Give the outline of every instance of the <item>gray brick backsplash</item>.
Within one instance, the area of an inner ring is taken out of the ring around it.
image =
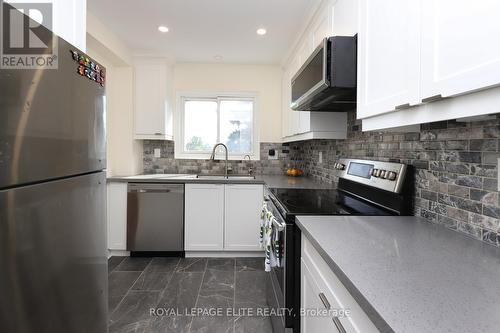
[[[144,172],[148,174],[157,173],[190,173],[194,174],[207,173],[224,173],[224,161],[216,160],[217,161],[188,159],[174,159],[174,143],[169,141],[143,140],[143,164]],[[229,163],[232,173],[239,174],[247,174],[250,167],[253,169],[254,174],[282,174],[293,164],[290,159],[290,153],[288,145],[280,143],[261,143],[260,147],[261,161],[230,161]],[[268,159],[268,151],[271,149],[278,151],[278,160],[272,160]],[[154,158],[154,149],[160,148],[161,153],[159,158]]]
[[[420,132],[406,133],[362,132],[353,112],[348,114],[348,140],[314,140],[294,143],[290,143],[291,162],[305,170],[307,174],[322,181],[336,183],[338,179],[333,168],[335,161],[344,157],[400,162],[414,166],[416,188],[414,214],[426,218],[431,222],[441,224],[449,228],[496,246],[500,246],[499,224],[500,214],[500,200],[497,188],[497,160],[500,156],[500,117],[494,120],[467,123],[451,121],[423,124]],[[318,154],[323,151],[323,164],[318,164]]]

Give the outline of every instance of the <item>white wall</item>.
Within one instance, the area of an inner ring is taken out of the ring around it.
[[[92,38],[96,41],[101,44],[100,48],[107,57],[113,58],[114,65],[129,66],[132,64],[132,57],[131,52],[127,46],[93,14],[87,10],[87,39]]]
[[[259,135],[260,142],[281,142],[281,86],[282,70],[280,66],[241,65],[223,64],[208,64],[180,63],[175,65],[174,70],[174,88],[175,92],[181,91],[198,92],[255,92],[258,94],[259,104],[258,125],[260,130]]]
[[[133,69],[130,63],[132,57],[131,53],[125,45],[110,31],[90,13],[88,15],[87,54],[105,66],[107,71],[106,93],[107,99],[107,162],[108,176],[119,175],[134,175],[142,172],[142,146],[140,142],[133,139]]]

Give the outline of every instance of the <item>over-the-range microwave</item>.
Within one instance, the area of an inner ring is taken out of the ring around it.
[[[298,111],[349,111],[355,109],[356,105],[357,67],[357,36],[336,36],[324,39],[293,77],[291,84],[292,95],[291,108]]]

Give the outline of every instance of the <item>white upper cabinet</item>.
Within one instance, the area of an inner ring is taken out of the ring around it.
[[[312,39],[311,50],[312,51],[314,47],[320,44],[324,38],[331,36],[333,31],[332,23],[333,17],[333,7],[331,11],[327,11],[320,16],[314,24],[311,31],[312,35]]]
[[[86,24],[87,2],[86,0],[60,0],[42,1],[38,0],[34,1],[16,0],[6,0],[2,2],[8,3],[15,7],[20,4],[22,5],[33,4],[33,11],[26,11],[25,14],[32,15],[34,20],[39,20],[40,18],[38,14],[42,14],[42,24],[53,31],[58,36],[80,49],[81,51],[86,52],[86,38],[87,28]],[[43,17],[46,13],[37,11],[37,3],[50,3],[52,6],[52,20]],[[46,24],[50,21],[50,25]]]
[[[492,113],[493,106],[498,104],[497,93],[479,92],[500,85],[500,46],[491,38],[500,34],[500,0],[471,1],[459,0],[359,0],[358,69],[358,96],[357,115],[359,119],[363,119],[363,130],[376,130],[458,118],[469,115],[477,116]]]
[[[422,100],[457,95],[499,85],[500,81],[500,44],[494,40],[500,34],[500,1],[496,0],[467,1],[462,0],[422,0]]]
[[[287,142],[314,139],[345,139],[347,134],[347,118],[344,113],[326,112],[295,111],[290,108],[291,100],[291,81],[293,77],[325,37],[334,36],[333,19],[335,1],[326,1],[318,8],[311,21],[302,35],[293,51],[284,65],[284,72],[282,86],[283,109],[282,114],[282,127],[283,141]]]
[[[153,59],[145,58],[143,59],[136,59],[134,66],[135,94],[135,106],[134,127],[135,139],[173,140],[173,124],[172,120],[173,110],[173,99],[171,90],[172,74],[171,68],[164,59]]]
[[[360,0],[359,13],[358,60],[357,118],[365,118],[418,104],[420,103],[419,95],[420,57],[420,8],[419,1],[411,0],[382,0],[376,1]]]

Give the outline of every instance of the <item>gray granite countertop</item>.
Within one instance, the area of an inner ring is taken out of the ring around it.
[[[227,184],[264,184],[270,188],[316,188],[320,189],[325,188],[331,188],[333,185],[323,182],[319,182],[308,177],[290,177],[283,175],[259,175],[255,177],[255,179],[204,179],[196,178],[196,175],[190,174],[169,174],[167,175],[147,175],[125,176],[114,176],[108,178],[108,182],[135,182],[158,183],[204,183]]]
[[[498,332],[500,328],[500,249],[494,247],[416,217],[363,217],[347,216],[325,217],[304,217],[298,217],[298,225],[346,287],[382,332]]]

